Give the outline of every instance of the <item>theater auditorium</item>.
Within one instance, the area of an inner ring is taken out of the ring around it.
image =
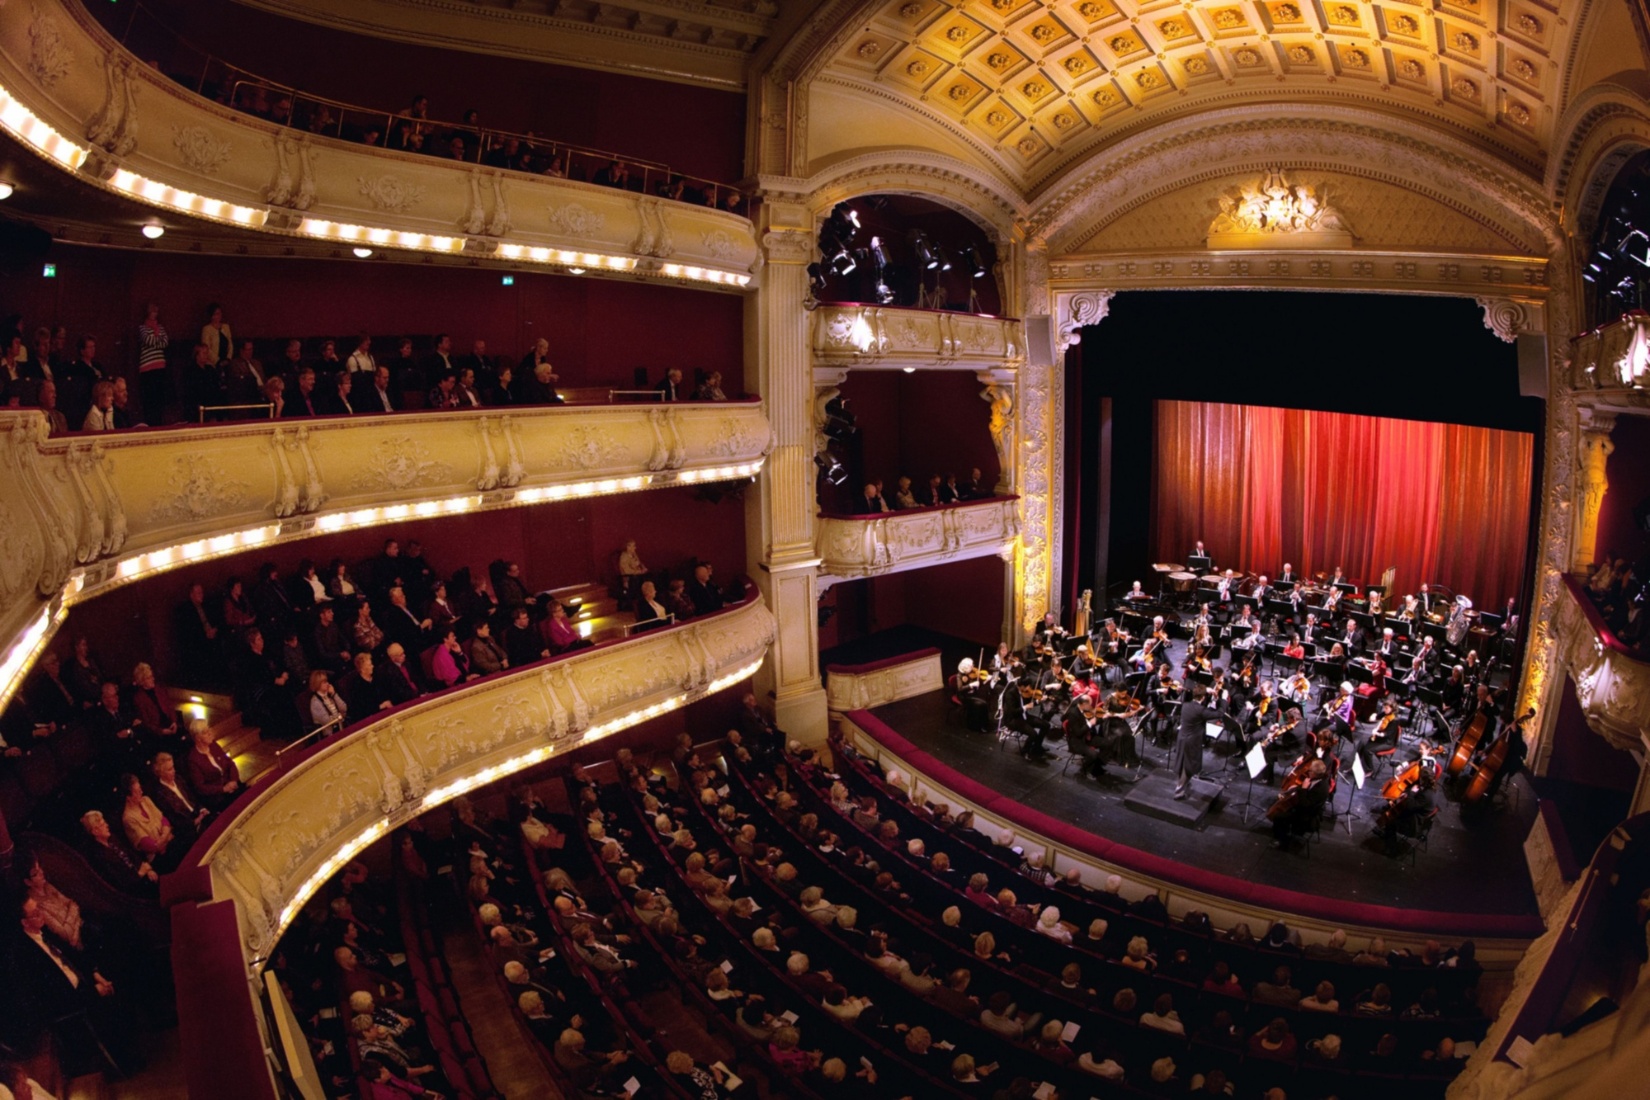
[[[1645,1096],[1650,1041],[1650,3],[1619,0],[0,0],[0,1100],[847,1100],[1147,1100],[1518,1100]]]

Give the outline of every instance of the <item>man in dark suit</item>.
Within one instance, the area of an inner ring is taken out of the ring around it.
[[[695,568],[693,580],[687,584],[687,593],[694,606],[696,615],[703,615],[720,610],[724,603],[721,593],[710,583],[711,568],[707,565],[701,564]]]
[[[372,386],[363,388],[359,393],[352,393],[352,403],[357,410],[363,413],[377,414],[397,411],[399,398],[392,387],[390,367],[380,364],[374,370]]]
[[[1367,642],[1366,636],[1354,619],[1347,618],[1341,641],[1344,649],[1348,656],[1354,656],[1362,652]]]
[[[398,584],[388,590],[388,608],[384,609],[379,621],[388,641],[400,643],[407,651],[417,653],[422,652],[426,635],[433,625],[432,620],[420,617],[409,608],[405,587]]]
[[[381,670],[386,693],[395,706],[416,698],[423,693],[416,671],[409,665],[405,648],[399,642],[391,642],[386,649],[386,665]]]
[[[371,715],[393,703],[386,681],[378,679],[376,666],[371,654],[362,652],[356,655],[353,662],[353,670],[340,680],[338,690],[346,700],[347,712],[353,720]]]
[[[139,1060],[130,1052],[124,1017],[118,1008],[115,985],[101,973],[90,957],[67,944],[46,928],[46,921],[37,900],[26,896],[18,906],[19,932],[10,948],[7,971],[15,980],[21,1009],[42,1024],[84,1011],[86,1023],[122,1074],[139,1068]]]
[[[211,814],[210,809],[198,800],[194,794],[186,789],[186,784],[177,774],[176,761],[171,752],[158,752],[151,764],[152,781],[146,785],[154,801],[170,823],[180,844],[185,850],[192,845],[201,827]]]
[[[448,373],[452,373],[456,378],[456,367],[451,353],[452,345],[450,334],[442,333],[437,335],[435,349],[423,364],[424,377],[428,380],[437,379]]]
[[[1181,800],[1188,798],[1191,779],[1199,774],[1201,770],[1207,724],[1219,718],[1219,711],[1208,704],[1206,689],[1202,683],[1193,683],[1191,697],[1183,702],[1179,718],[1177,738],[1170,756],[1170,769],[1176,780],[1174,799]]]
[[[670,368],[663,379],[655,388],[662,396],[663,402],[674,402],[682,399],[681,389],[683,377],[682,371],[678,368]]]
[[[71,425],[77,428],[82,423],[91,404],[92,390],[95,383],[106,378],[107,374],[96,360],[96,339],[87,334],[78,342],[76,358],[57,372],[58,405]]]
[[[886,503],[874,483],[869,483],[864,486],[863,496],[859,503],[858,511],[862,514],[882,513],[888,511]]]
[[[476,339],[473,343],[471,352],[456,359],[455,363],[461,377],[466,369],[474,371],[474,385],[477,392],[485,392],[494,386],[496,374],[492,358],[487,354],[487,345],[485,339]]]
[[[313,368],[305,366],[298,369],[296,388],[290,391],[281,412],[282,418],[311,417],[322,415],[322,410],[317,401],[315,392],[316,378]]]
[[[242,340],[239,345],[237,354],[223,363],[221,368],[223,396],[228,403],[253,404],[264,402],[264,385],[267,378],[262,365],[254,355],[252,340]]]

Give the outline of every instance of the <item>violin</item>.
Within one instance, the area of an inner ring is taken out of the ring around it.
[[[1275,741],[1291,731],[1302,719],[1298,717],[1286,723],[1276,723],[1260,743],[1263,748],[1270,745]]]

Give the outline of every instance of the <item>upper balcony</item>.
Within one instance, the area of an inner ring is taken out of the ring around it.
[[[124,583],[192,563],[301,538],[382,523],[752,476],[766,460],[772,433],[759,401],[700,404],[557,406],[272,421],[48,438],[43,414],[27,410],[0,411],[0,550],[8,564],[0,576],[0,701],[4,702],[70,606]]]
[[[435,259],[501,262],[525,268],[672,282],[736,291],[749,287],[758,265],[759,246],[749,218],[700,205],[542,175],[377,148],[291,129],[213,102],[180,86],[127,51],[75,0],[41,0],[0,8],[0,128],[54,166],[79,173],[83,181],[140,205],[221,227],[283,235],[297,244],[403,250]]]
[[[1573,347],[1571,383],[1580,397],[1605,401],[1641,405],[1650,400],[1650,313],[1636,310],[1626,314],[1617,321],[1592,330],[1577,337]]]
[[[1019,365],[1025,358],[1024,326],[1020,320],[949,311],[840,303],[820,305],[812,314],[811,344],[815,369],[961,369],[984,371]]]
[[[1565,595],[1558,603],[1553,630],[1562,671],[1570,676],[1589,727],[1609,741],[1615,748],[1642,754],[1650,740],[1650,663],[1635,655],[1608,628],[1580,581],[1571,576],[1563,577]]]
[[[1008,560],[1019,534],[1018,496],[1008,495],[953,504],[860,515],[820,513],[816,530],[816,551],[822,560],[821,573],[828,578],[849,579],[885,575],[947,562],[996,555]]]

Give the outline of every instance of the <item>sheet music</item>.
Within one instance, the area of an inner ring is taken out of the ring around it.
[[[1355,782],[1357,788],[1361,790],[1365,783],[1366,775],[1360,757],[1354,753],[1352,760],[1352,772]]]
[[[1266,768],[1267,764],[1263,746],[1257,742],[1245,756],[1245,760],[1251,779],[1257,778]]]

